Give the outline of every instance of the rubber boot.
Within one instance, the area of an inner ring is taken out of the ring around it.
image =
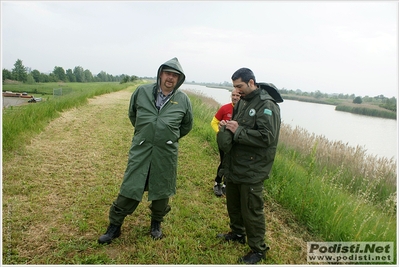
[[[151,220],[151,235],[154,240],[161,239],[163,236],[161,226],[161,222],[155,220]]]
[[[98,239],[98,243],[103,244],[109,244],[113,241],[112,240],[120,236],[121,234],[121,228],[120,224],[119,226],[111,224],[110,224],[107,229],[106,233],[103,235]]]

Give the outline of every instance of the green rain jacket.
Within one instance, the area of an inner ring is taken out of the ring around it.
[[[139,86],[134,92],[131,97],[129,108],[129,117],[134,129],[134,135],[129,153],[128,162],[123,181],[120,190],[120,194],[126,197],[141,201],[145,190],[148,190],[148,201],[163,199],[173,196],[176,192],[177,164],[179,139],[188,134],[192,128],[193,124],[193,118],[191,102],[186,94],[178,89],[183,83],[185,79],[183,70],[177,58],[173,58],[160,66],[157,73],[157,83],[144,85]],[[174,69],[180,72],[180,76],[172,95],[166,103],[158,110],[156,106],[156,99],[159,91],[160,77],[161,70],[165,67]],[[145,184],[148,176],[148,185]]]
[[[268,178],[270,172],[274,161],[279,135],[281,121],[280,114],[280,108],[276,102],[283,102],[274,98],[264,89],[258,88],[241,99],[234,107],[232,119],[238,122],[239,126],[234,134],[223,126],[217,134],[217,141],[219,146],[225,153],[223,162],[224,174],[226,179],[236,183],[253,184],[261,182]]]

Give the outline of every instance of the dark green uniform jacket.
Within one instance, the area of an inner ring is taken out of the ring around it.
[[[280,113],[280,109],[274,98],[269,95],[266,90],[258,88],[241,99],[234,107],[232,120],[237,121],[239,125],[234,135],[223,127],[218,133],[217,138],[219,147],[226,153],[223,161],[224,173],[226,179],[236,183],[255,184],[263,181],[268,178],[275,157],[281,122]]]
[[[120,190],[120,194],[126,197],[141,201],[146,184],[147,174],[148,176],[148,201],[168,198],[176,193],[177,162],[179,139],[188,134],[192,128],[193,122],[192,106],[187,95],[178,89],[185,80],[185,76],[178,60],[175,58],[161,65],[158,70],[157,79],[157,83],[139,86],[131,96],[129,108],[129,117],[134,129],[134,134],[131,147],[129,153],[129,158],[123,181]],[[171,68],[178,70],[181,74],[172,95],[159,111],[156,106],[156,100],[159,89],[160,73],[163,67]]]

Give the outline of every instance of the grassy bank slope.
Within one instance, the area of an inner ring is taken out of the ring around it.
[[[218,154],[198,134],[199,128],[181,140],[180,149],[177,195],[171,199],[172,210],[167,216],[163,224],[165,239],[154,242],[149,235],[150,221],[148,203],[145,198],[133,216],[128,216],[122,230],[122,236],[108,246],[97,245],[97,239],[105,230],[108,223],[108,210],[118,191],[126,164],[128,151],[133,131],[127,116],[127,108],[131,92],[125,90],[91,99],[88,105],[79,106],[63,113],[49,124],[44,130],[27,145],[24,151],[3,162],[3,263],[8,264],[227,264],[235,264],[238,257],[246,253],[249,247],[236,244],[224,244],[215,238],[217,233],[228,231],[228,219],[224,198],[215,198],[212,189],[214,175],[218,162]],[[268,238],[272,248],[266,263],[306,264],[305,240],[315,240],[304,228],[296,224],[291,214],[272,201],[266,204]],[[196,124],[202,120],[196,117]]]
[[[51,121],[21,152],[3,160],[3,263],[10,264],[236,264],[237,258],[249,251],[247,246],[222,243],[214,237],[217,233],[229,231],[225,198],[216,198],[212,191],[213,181],[218,162],[214,133],[210,126],[210,120],[216,109],[214,101],[191,96],[195,112],[194,130],[180,141],[180,146],[177,195],[171,199],[172,210],[167,216],[163,225],[165,238],[154,242],[149,235],[150,221],[148,203],[145,198],[133,216],[127,217],[122,229],[122,236],[108,246],[97,245],[97,240],[108,224],[108,212],[110,205],[117,195],[127,160],[127,155],[133,131],[126,114],[132,88],[90,99],[89,103],[61,113],[59,117]],[[319,140],[309,143],[309,138],[295,132],[291,136],[289,129],[283,129],[282,140],[271,179],[266,182],[265,208],[267,227],[267,241],[272,247],[265,264],[306,264],[306,242],[323,240],[344,241],[366,241],[376,236],[372,241],[396,241],[396,204],[388,203],[392,195],[396,196],[396,185],[390,184],[390,168],[375,169],[381,178],[370,189],[384,192],[377,197],[373,192],[361,197],[363,190],[362,175],[354,168],[348,169],[350,155],[336,161],[343,162],[339,169],[334,164],[334,155],[328,145]],[[345,177],[357,176],[357,185],[347,184]],[[325,157],[323,151],[329,151],[328,163],[322,162]],[[310,152],[303,148],[293,146],[310,144]],[[361,163],[355,162],[360,169],[368,172]],[[392,185],[395,190],[384,189]],[[368,166],[375,167],[371,162],[366,162]]]

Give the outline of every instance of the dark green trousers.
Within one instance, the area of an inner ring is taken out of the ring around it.
[[[260,252],[266,250],[265,237],[266,231],[264,209],[263,188],[263,182],[256,184],[236,184],[227,179],[226,190],[226,196],[227,208],[230,220],[230,227],[232,231],[237,234],[246,234],[249,246],[252,250]]]
[[[109,213],[109,219],[111,224],[118,225],[122,225],[124,220],[127,215],[131,215],[136,209],[140,201],[128,198],[118,194],[118,196],[111,206]],[[149,207],[151,211],[151,219],[161,222],[163,221],[163,217],[172,209],[168,204],[169,198],[165,199],[157,200],[153,200]]]

